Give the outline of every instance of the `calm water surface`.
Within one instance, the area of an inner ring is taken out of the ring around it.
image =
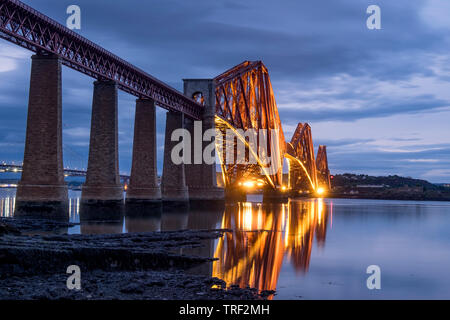
[[[83,224],[59,232],[72,233],[111,233],[198,229],[226,228],[234,231],[219,239],[205,243],[205,247],[189,250],[184,249],[183,253],[195,254],[219,258],[217,262],[197,268],[191,272],[219,277],[230,284],[248,285],[264,290],[277,290],[274,299],[450,299],[450,202],[428,202],[331,199],[295,200],[285,204],[263,205],[255,195],[249,202],[228,205],[225,210],[193,210],[181,213],[145,213],[140,218],[125,216],[122,222],[114,223],[97,223]],[[15,189],[1,189],[0,194],[0,216],[13,216]],[[381,290],[368,290],[366,284],[366,268],[370,265],[378,265],[381,269]],[[70,192],[70,216],[72,221],[79,222],[79,192]]]

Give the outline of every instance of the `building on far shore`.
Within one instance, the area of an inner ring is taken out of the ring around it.
[[[373,184],[368,184],[366,185],[357,185],[355,189],[351,190],[355,193],[360,194],[374,193],[373,192],[381,191],[384,189],[390,187],[388,186],[383,184],[379,185]]]

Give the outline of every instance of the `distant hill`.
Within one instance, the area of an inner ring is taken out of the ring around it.
[[[386,188],[416,187],[423,187],[424,190],[439,190],[443,187],[429,182],[425,180],[415,179],[408,177],[402,177],[397,175],[383,176],[378,176],[360,175],[354,174],[346,173],[344,174],[334,175],[332,181],[332,187],[339,187],[350,188],[365,185],[382,186]]]
[[[440,185],[431,183],[425,180],[415,179],[408,177],[402,177],[397,175],[383,176],[376,176],[360,175],[347,173],[332,176],[331,182],[332,186],[332,197],[351,198],[406,200],[417,200],[450,201],[450,186],[447,184]]]

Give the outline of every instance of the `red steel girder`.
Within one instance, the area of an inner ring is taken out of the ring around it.
[[[320,145],[318,149],[316,160],[317,173],[319,186],[321,186],[327,188],[327,189],[331,189],[330,171],[328,165],[327,153],[326,146],[322,145]]]
[[[268,71],[261,61],[244,61],[244,62],[232,68],[218,76],[214,79],[216,88],[216,115],[226,121],[236,129],[244,129],[242,130],[255,129],[259,136],[261,129],[266,129],[268,138],[268,156],[277,155],[282,163],[286,147],[285,140],[279,115]],[[274,144],[270,139],[270,130],[278,130],[278,146],[277,150],[272,150]],[[271,177],[275,185],[282,186],[282,169]],[[230,175],[237,175],[237,170],[229,170]],[[233,169],[230,165],[228,169]],[[236,181],[236,176],[232,180]]]
[[[67,28],[34,9],[17,0],[0,0],[0,37],[17,45],[37,53],[51,53],[60,56],[64,65],[97,79],[107,79],[116,81],[120,89],[140,98],[151,98],[160,106],[169,110],[181,112],[191,118],[198,120],[202,118],[203,107],[173,88],[85,38]]]
[[[307,123],[299,123],[288,146],[287,152],[293,157],[300,161],[306,170],[313,185],[317,187],[317,174],[316,163],[314,153],[314,149],[312,137],[311,126]],[[302,170],[298,170],[297,174],[303,175]],[[294,188],[296,187],[292,186]]]

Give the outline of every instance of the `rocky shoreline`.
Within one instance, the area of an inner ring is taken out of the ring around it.
[[[241,299],[245,300],[264,299],[274,292],[263,292],[259,294],[256,289],[229,286],[221,280],[204,275],[191,274],[187,271],[192,268],[213,261],[211,258],[180,254],[180,248],[197,248],[203,245],[202,241],[221,237],[226,230],[213,230],[158,232],[127,234],[93,235],[33,235],[33,231],[50,231],[54,228],[61,228],[61,223],[39,220],[2,218],[0,224],[0,300],[28,300],[41,299],[109,300],[113,299],[128,300],[153,299],[162,300],[173,300]],[[68,290],[66,283],[68,278],[67,269],[70,265],[80,266],[81,274],[81,290]]]

